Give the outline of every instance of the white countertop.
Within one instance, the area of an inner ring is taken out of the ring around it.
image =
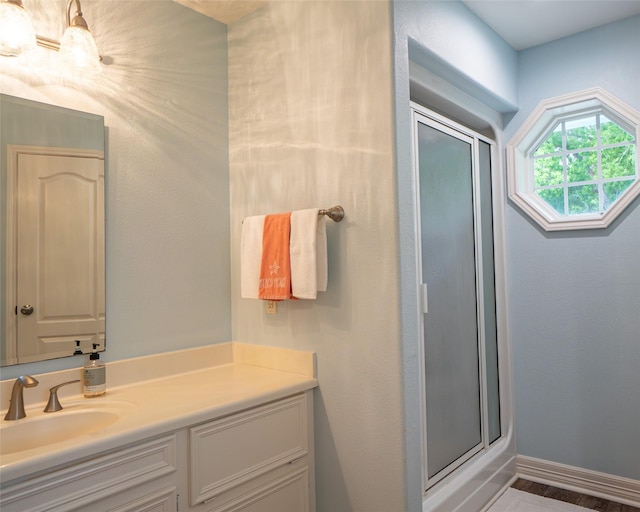
[[[301,352],[242,344],[233,344],[233,360],[217,365],[107,389],[107,393],[101,397],[86,399],[77,395],[59,399],[65,409],[54,413],[43,414],[44,403],[28,406],[27,417],[19,422],[44,416],[63,414],[89,407],[99,409],[123,411],[120,419],[102,430],[53,444],[5,455],[0,460],[0,480],[3,485],[31,474],[188,426],[213,419],[316,387],[313,353]],[[291,364],[291,354],[296,361]]]

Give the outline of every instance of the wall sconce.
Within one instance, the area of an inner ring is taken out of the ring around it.
[[[0,5],[0,55],[5,56],[16,56],[24,52],[35,48],[36,44],[36,35],[30,17],[23,7],[21,0],[4,0]]]
[[[31,20],[22,4],[22,0],[0,0],[0,56],[17,56],[34,48],[36,44],[42,47],[59,51],[61,61],[68,67],[91,73],[98,73],[102,71],[101,60],[94,39],[82,14],[80,0],[68,0],[66,8],[66,29],[60,42],[44,37],[35,34]],[[71,18],[71,6],[75,3],[76,9],[75,16]]]

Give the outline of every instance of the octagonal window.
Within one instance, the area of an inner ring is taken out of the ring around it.
[[[600,88],[542,102],[523,125],[508,146],[509,162],[509,197],[546,230],[599,228],[607,226],[640,192],[640,185],[637,144],[640,121],[639,113]]]

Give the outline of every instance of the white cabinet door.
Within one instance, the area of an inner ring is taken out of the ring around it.
[[[222,494],[245,483],[249,483],[259,477],[304,457],[309,453],[309,443],[307,423],[307,400],[304,394],[282,400],[204,424],[190,429],[190,502],[192,506],[214,499],[223,500]]]

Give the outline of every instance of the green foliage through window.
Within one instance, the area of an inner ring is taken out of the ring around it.
[[[623,128],[601,113],[560,121],[532,153],[534,190],[537,195],[562,216],[572,215],[604,213],[638,178],[638,171],[636,167],[636,142],[633,136]]]

